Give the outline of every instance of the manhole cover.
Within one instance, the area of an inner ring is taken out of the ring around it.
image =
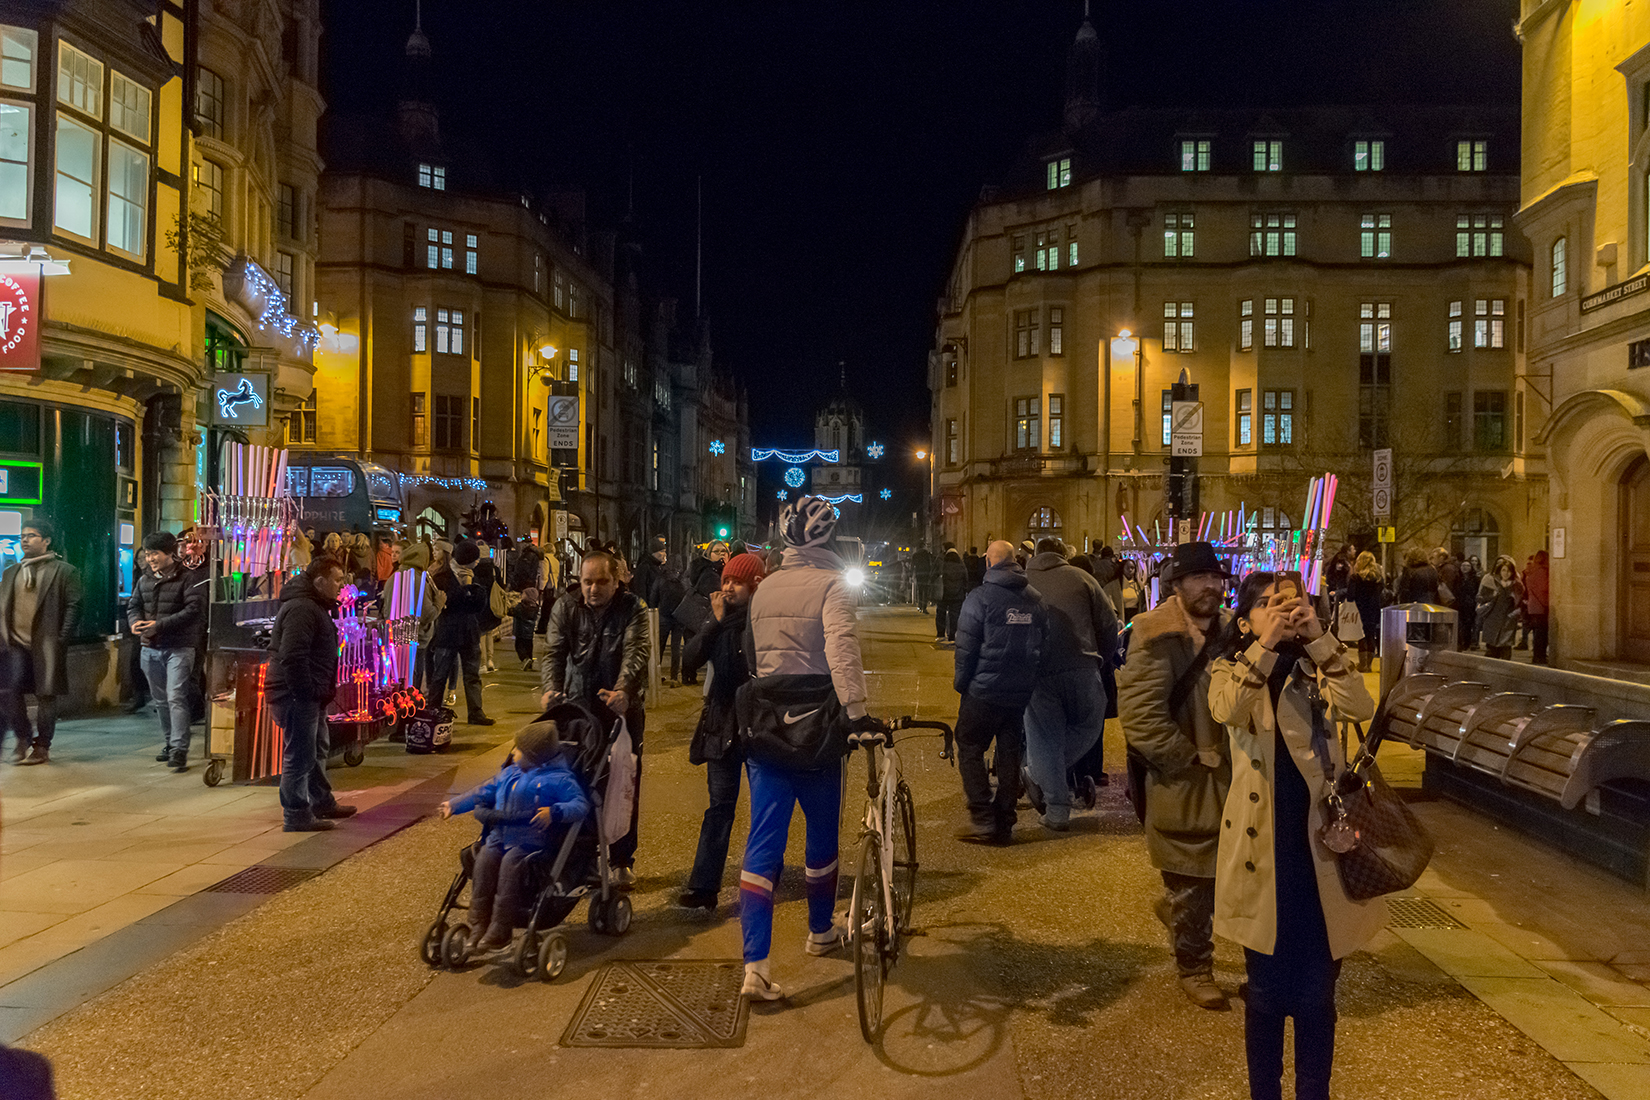
[[[1416,897],[1397,897],[1388,899],[1389,926],[1396,928],[1408,928],[1459,929],[1467,927],[1435,902],[1429,899]]]
[[[204,892],[216,892],[250,894],[274,894],[296,885],[318,874],[316,870],[309,869],[276,867],[257,865],[238,872],[206,888]]]
[[[609,963],[599,971],[560,1041],[563,1046],[635,1048],[731,1048],[743,1046],[748,1012],[740,991],[743,979],[743,963],[724,960],[696,960],[688,961],[638,961]]]

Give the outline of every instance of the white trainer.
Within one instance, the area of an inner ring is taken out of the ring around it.
[[[832,953],[848,943],[850,931],[846,915],[835,917],[831,928],[821,933],[810,932],[805,943],[805,951],[812,956],[822,956]]]
[[[741,990],[741,995],[753,1000],[773,1001],[781,999],[784,995],[783,990],[775,983],[770,980],[765,972],[766,960],[762,962],[746,964],[745,974]]]

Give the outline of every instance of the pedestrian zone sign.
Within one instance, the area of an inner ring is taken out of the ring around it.
[[[1177,401],[1172,403],[1171,417],[1172,437],[1172,457],[1198,457],[1202,455],[1204,408],[1201,402]]]

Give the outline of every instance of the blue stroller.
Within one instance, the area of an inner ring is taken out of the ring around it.
[[[631,925],[631,899],[616,887],[609,862],[609,839],[601,834],[602,809],[608,800],[613,748],[624,723],[616,719],[608,726],[582,704],[566,701],[554,705],[535,721],[556,721],[565,746],[572,754],[571,769],[589,795],[592,809],[585,819],[568,824],[559,844],[528,857],[525,867],[526,881],[523,894],[530,899],[516,917],[516,928],[525,926],[509,955],[521,976],[551,982],[563,972],[568,958],[568,939],[558,928],[583,897],[589,895],[587,920],[592,931],[613,936],[623,935]],[[428,966],[462,970],[471,963],[471,930],[464,919],[476,858],[489,833],[485,826],[478,840],[460,850],[459,869],[421,943],[420,955]],[[447,923],[454,910],[460,910],[458,923]]]

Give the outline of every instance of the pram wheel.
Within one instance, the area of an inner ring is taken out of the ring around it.
[[[632,904],[627,894],[612,894],[605,900],[593,895],[590,904],[588,918],[591,929],[597,933],[612,936],[622,936],[629,928],[632,916]]]
[[[420,956],[425,963],[432,968],[441,966],[443,961],[443,945],[446,928],[443,922],[438,919],[429,928],[423,938],[420,949]]]
[[[1092,809],[1096,806],[1098,794],[1096,782],[1092,776],[1084,775],[1079,778],[1077,786],[1077,792],[1085,808]]]
[[[543,936],[537,955],[537,975],[543,982],[551,982],[562,974],[568,959],[568,943],[565,935],[560,932],[552,932]]]
[[[524,931],[517,942],[513,954],[513,964],[522,977],[531,980],[537,976],[539,955],[540,937],[531,931]]]
[[[587,915],[588,926],[594,932],[601,934],[607,934],[606,909],[606,902],[600,897],[599,893],[592,892],[589,901]]]
[[[462,969],[467,965],[470,955],[470,928],[462,923],[454,926],[448,931],[443,941],[442,960],[450,969]]]

